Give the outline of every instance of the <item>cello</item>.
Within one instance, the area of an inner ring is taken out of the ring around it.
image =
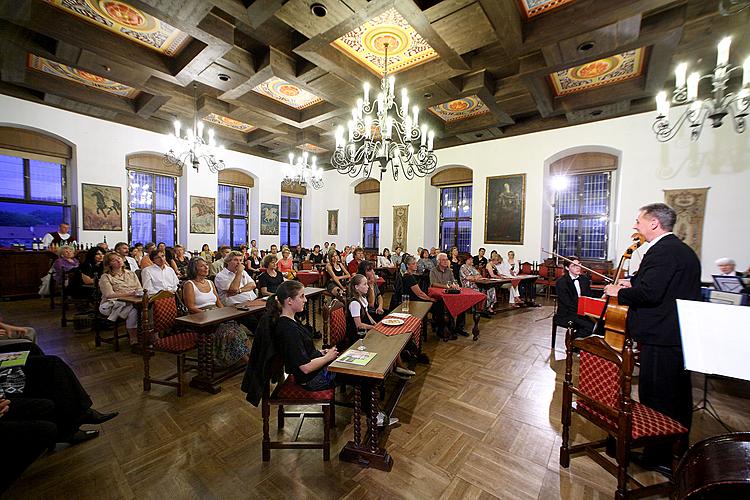
[[[616,350],[621,351],[623,347],[626,333],[626,325],[628,310],[628,306],[619,304],[616,297],[605,296],[605,305],[594,329],[594,333],[599,334],[604,336],[606,342]],[[631,235],[633,242],[626,250],[622,256],[614,276],[614,284],[619,280],[625,261],[629,260],[633,254],[645,241],[645,237],[637,232]]]

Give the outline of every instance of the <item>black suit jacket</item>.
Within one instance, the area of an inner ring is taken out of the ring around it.
[[[558,303],[557,316],[560,320],[567,321],[577,318],[578,296],[574,282],[569,273],[566,272],[563,276],[558,279],[555,284],[555,289]],[[590,285],[590,280],[587,276],[580,275],[578,280],[581,291],[581,296],[593,296]]]
[[[629,306],[627,325],[630,333],[637,340],[645,344],[672,346],[681,346],[681,340],[677,312],[676,299],[701,301],[701,272],[700,261],[691,248],[674,235],[670,233],[648,249],[638,271],[631,280],[632,287],[621,289],[618,294],[618,303]]]

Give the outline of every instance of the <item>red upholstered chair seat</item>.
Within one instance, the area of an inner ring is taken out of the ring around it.
[[[346,320],[345,311],[343,307],[332,309],[331,314],[331,319],[330,342],[332,346],[337,344],[346,337]]]
[[[331,401],[334,397],[334,389],[332,388],[319,391],[309,391],[305,389],[301,385],[297,384],[293,375],[289,375],[276,389],[271,399],[291,399],[295,400],[308,399],[318,401]]]
[[[689,431],[678,422],[663,414],[653,409],[638,402],[633,402],[632,411],[633,420],[631,434],[633,440],[649,437],[662,436],[685,433]],[[577,404],[578,407],[602,419],[612,426],[616,426],[616,422],[590,407],[580,400]]]
[[[153,344],[154,349],[166,352],[177,353],[191,350],[196,348],[197,344],[197,334],[194,332],[184,332],[157,339]]]

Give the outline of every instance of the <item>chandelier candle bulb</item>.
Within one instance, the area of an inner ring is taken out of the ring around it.
[[[370,116],[366,116],[364,122],[365,132],[364,130],[366,139],[371,139],[372,133],[372,119]]]
[[[724,37],[719,43],[717,47],[717,66],[722,66],[727,64],[729,59],[729,53],[731,42],[731,37]]]
[[[354,133],[354,126],[353,121],[349,121],[348,123],[349,141],[353,141]]]
[[[425,146],[426,145],[427,133],[427,126],[423,124],[421,127],[421,146]]]
[[[391,117],[386,116],[386,139],[391,139],[392,135],[393,122],[393,118]]]
[[[743,70],[742,85],[743,87],[747,87],[750,86],[750,57],[747,57],[744,62],[742,72]]]
[[[175,120],[173,124],[174,126],[174,131],[175,137],[179,139],[180,138],[181,124],[179,120]]]
[[[395,83],[395,78],[394,76],[390,76],[388,81],[389,83],[389,95],[392,99],[394,95]]]
[[[427,147],[428,151],[433,151],[434,131],[430,130],[428,133],[428,143]]]
[[[368,82],[364,82],[363,86],[364,98],[364,102],[365,104],[369,104],[369,96],[370,86]]]
[[[687,97],[688,101],[692,101],[697,98],[698,90],[698,86],[700,78],[700,74],[696,72],[692,72],[687,79]]]
[[[413,126],[416,127],[418,126],[418,119],[419,109],[417,105],[414,105],[412,109],[413,117]]]
[[[204,129],[204,125],[202,121],[198,121],[197,124],[197,136],[202,138],[203,136]]]
[[[681,63],[676,66],[675,72],[675,86],[679,89],[684,87],[686,83],[687,63]]]
[[[670,105],[669,100],[665,91],[662,91],[657,94],[656,98],[657,110],[659,117],[668,117],[669,109]]]

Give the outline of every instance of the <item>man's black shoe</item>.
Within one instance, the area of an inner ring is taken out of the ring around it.
[[[454,335],[460,335],[466,337],[470,336],[470,334],[464,330],[456,330],[454,333]]]
[[[88,424],[97,425],[105,422],[119,415],[119,412],[102,413],[90,407],[81,417],[79,421],[81,425],[82,424]]]
[[[422,353],[419,353],[417,357],[417,363],[424,364],[428,364],[430,363],[430,359],[429,358],[426,354]]]
[[[78,444],[95,438],[99,436],[99,430],[78,430],[66,441],[72,445]]]
[[[630,452],[630,461],[635,464],[644,469],[656,472],[671,480],[673,477],[671,467],[667,464],[655,462],[647,458],[643,453],[637,452]]]

